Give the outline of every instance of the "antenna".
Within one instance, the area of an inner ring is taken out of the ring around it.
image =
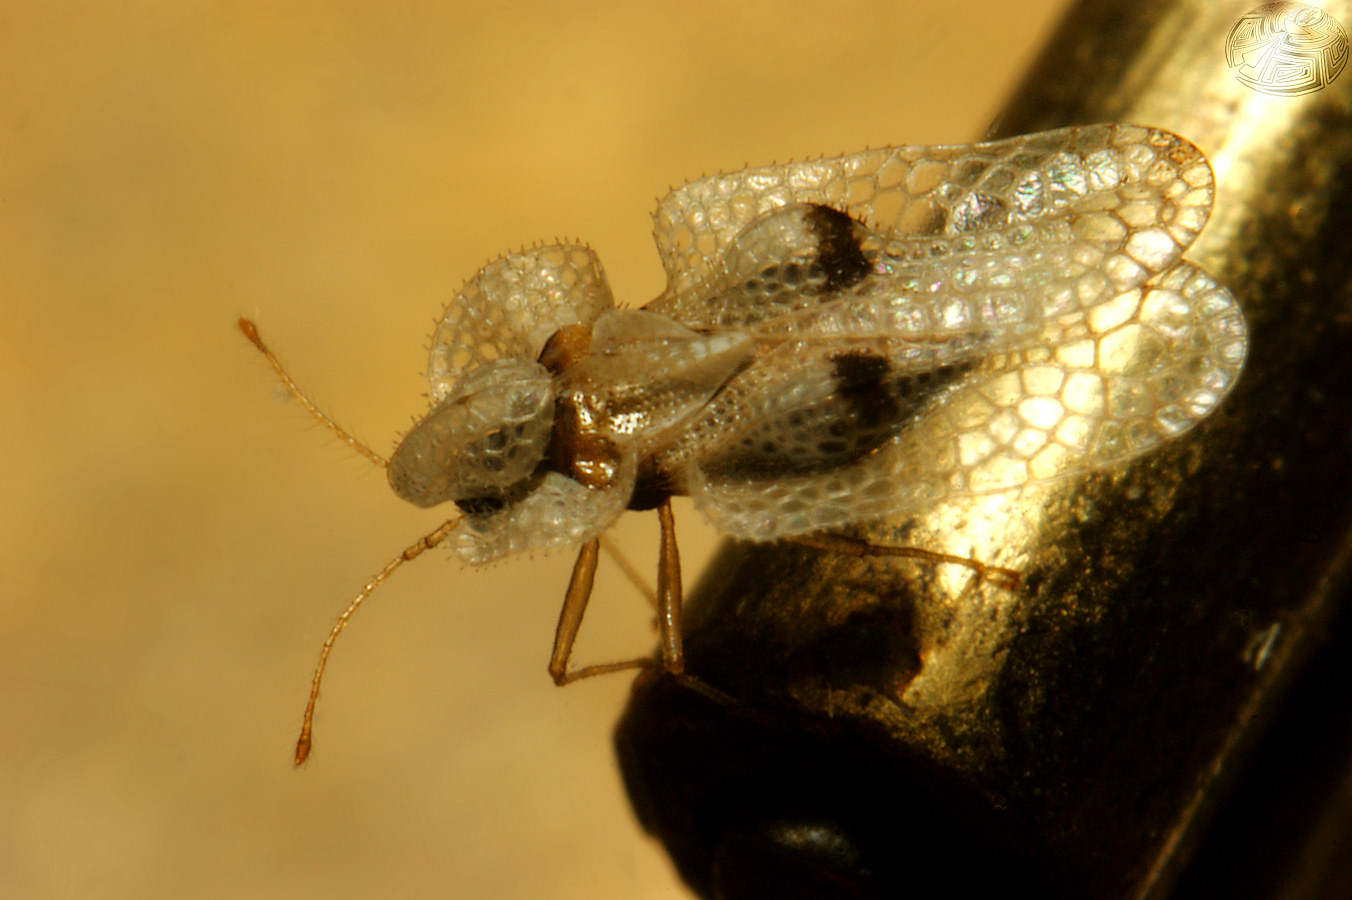
[[[333,645],[351,617],[371,593],[399,567],[440,543],[454,530],[462,519],[458,518],[447,521],[403,551],[369,581],[341,614],[324,642],[312,680],[311,688],[295,753],[295,762],[298,766],[306,760],[311,750],[314,714],[322,679]],[[262,339],[256,325],[249,318],[241,317],[238,321],[239,329],[264,356],[291,396],[297,399],[307,411],[327,429],[367,459],[384,468],[389,467],[387,458],[377,453],[338,424],[306,396]]]
[[[263,341],[255,323],[245,317],[241,317],[238,321],[239,328],[255,347],[262,353],[289,393],[316,419],[327,429],[361,455],[382,467],[388,467],[388,460],[343,428],[309,399],[287,372],[278,359]]]
[[[300,735],[297,742],[294,760],[296,765],[304,763],[310,752],[312,745],[313,720],[322,678],[333,645],[351,617],[370,594],[399,567],[442,542],[463,519],[459,518],[447,521],[403,551],[368,582],[338,618],[323,644],[319,660],[314,672],[309,698],[305,711]]]

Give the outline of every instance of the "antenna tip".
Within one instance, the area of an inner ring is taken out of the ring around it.
[[[301,736],[297,742],[294,758],[294,765],[299,766],[303,764],[308,758],[311,748],[311,737],[307,730]]]

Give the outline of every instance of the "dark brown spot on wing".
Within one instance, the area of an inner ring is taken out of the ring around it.
[[[846,213],[824,205],[812,204],[805,218],[818,244],[818,262],[826,278],[825,287],[827,292],[834,293],[851,287],[870,274],[872,267],[861,245],[862,230],[858,223]]]
[[[899,419],[904,410],[892,388],[891,365],[885,356],[861,351],[846,351],[831,357],[834,377],[838,394],[848,405],[850,413],[858,427],[872,430]]]
[[[712,479],[770,479],[826,472],[861,459],[901,432],[947,389],[978,363],[972,362],[940,366],[928,371],[897,372],[892,361],[884,355],[866,351],[845,351],[831,356],[834,399],[830,402],[810,401],[800,408],[779,409],[772,420],[749,424],[740,438],[699,461],[700,469]]]

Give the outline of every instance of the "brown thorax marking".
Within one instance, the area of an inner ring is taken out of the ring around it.
[[[538,358],[538,362],[555,376],[559,376],[582,360],[590,351],[592,335],[592,326],[587,324],[576,324],[561,327],[547,340]]]
[[[545,455],[545,464],[548,469],[567,475],[588,488],[601,489],[609,487],[615,481],[622,458],[616,443],[600,432],[604,410],[597,407],[597,393],[584,384],[560,392],[555,401],[555,414],[550,443]],[[557,378],[576,365],[589,354],[591,342],[591,325],[580,324],[562,327],[546,342],[538,361]]]

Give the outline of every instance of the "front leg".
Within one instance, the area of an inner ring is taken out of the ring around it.
[[[600,545],[599,539],[592,539],[584,544],[578,555],[561,610],[548,670],[556,685],[562,686],[583,678],[631,668],[643,668],[651,665],[651,660],[646,658],[589,666],[569,672],[569,663],[580,625],[593,590]]]
[[[650,668],[655,662],[649,657],[588,666],[570,671],[569,664],[580,625],[593,590],[600,546],[599,537],[584,544],[578,556],[563,603],[548,671],[557,685],[562,686],[584,678],[627,669]],[[680,563],[669,497],[658,509],[661,532],[657,593],[657,617],[663,669],[677,676],[684,671],[681,616],[682,594]]]

